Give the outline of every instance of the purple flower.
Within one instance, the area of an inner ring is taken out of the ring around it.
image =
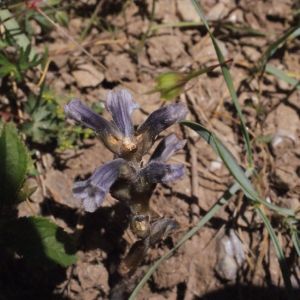
[[[170,126],[183,120],[186,116],[188,112],[185,107],[181,102],[177,104],[170,104],[155,111],[151,114],[149,116],[143,124],[139,126],[137,130],[137,134],[142,135],[144,143],[144,147],[142,155],[148,152],[152,146],[159,133],[166,129]]]
[[[181,164],[169,164],[165,163],[175,152],[183,148],[186,142],[179,140],[175,134],[170,134],[161,141],[146,165],[142,167],[142,156],[148,152],[160,132],[172,125],[184,119],[187,114],[187,110],[183,104],[170,104],[157,110],[150,115],[143,124],[139,126],[135,133],[131,118],[133,111],[141,106],[132,101],[131,94],[125,89],[116,92],[110,91],[107,96],[106,107],[112,116],[113,122],[108,121],[83,104],[79,100],[74,98],[65,108],[66,116],[95,131],[104,145],[118,157],[111,162],[107,163],[96,169],[90,178],[85,181],[75,183],[73,187],[73,196],[83,200],[85,211],[94,212],[102,203],[108,191],[117,199],[128,203],[135,214],[147,214],[148,210],[149,200],[155,188],[158,183],[166,183],[185,177],[185,167]]]
[[[124,137],[128,137],[132,140],[134,133],[133,126],[131,120],[131,115],[135,109],[139,109],[140,105],[132,101],[130,93],[124,89],[117,92],[109,91],[107,95],[106,102],[106,107],[112,116],[115,123],[118,127],[122,133]]]
[[[161,141],[152,155],[149,161],[145,167],[138,173],[137,177],[144,176],[146,181],[150,183],[167,183],[179,179],[183,179],[185,175],[185,169],[184,165],[180,164],[165,164],[166,161],[176,152],[184,147],[186,143],[186,140],[179,140],[176,135],[172,133]]]
[[[85,181],[77,182],[74,183],[72,191],[75,198],[82,199],[85,210],[89,212],[94,212],[102,203],[112,184],[120,177],[126,177],[131,173],[131,169],[127,161],[119,158],[107,163],[96,169],[91,177]]]
[[[70,118],[93,130],[108,149],[117,155],[119,153],[121,144],[122,134],[116,126],[99,115],[87,106],[83,105],[79,99],[73,98],[68,105],[65,106],[65,112],[68,118]]]
[[[123,89],[116,92],[110,91],[107,96],[106,103],[106,107],[112,116],[114,123],[108,121],[80,102],[80,100],[73,98],[69,104],[65,106],[65,112],[68,118],[71,118],[96,132],[100,139],[109,150],[119,157],[128,158],[128,152],[133,153],[138,152],[136,156],[140,159],[145,154],[149,151],[159,133],[170,126],[184,119],[188,112],[182,103],[174,104],[170,104],[157,110],[150,115],[143,124],[139,126],[135,137],[131,119],[131,115],[136,108],[137,110],[140,106],[132,101],[131,95],[127,90]]]
[[[176,152],[184,147],[186,143],[186,140],[179,140],[174,132],[163,139],[159,144],[152,155],[150,159],[150,161],[161,161],[165,162],[166,161]]]
[[[177,151],[183,148],[186,144],[186,140],[179,140],[176,135],[173,133],[161,140],[146,166],[137,170],[135,177],[128,180],[124,179],[118,181],[112,186],[110,191],[113,197],[117,199],[128,203],[135,214],[147,214],[149,207],[149,201],[156,186],[159,182],[165,184],[169,182],[184,178],[185,174],[185,166],[181,164],[166,164],[165,162]]]

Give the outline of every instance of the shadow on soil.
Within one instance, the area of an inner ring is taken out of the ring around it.
[[[272,300],[284,300],[288,299],[285,290],[277,287],[273,286],[266,288],[252,286],[238,285],[230,286],[223,289],[219,290],[206,294],[201,297],[194,298],[194,300]],[[294,289],[294,299],[299,300],[300,298],[300,289]]]

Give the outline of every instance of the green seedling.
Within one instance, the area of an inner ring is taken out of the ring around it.
[[[56,266],[57,264],[66,267],[74,263],[78,260],[74,243],[71,237],[60,227],[46,218],[38,216],[17,218],[14,217],[13,208],[18,204],[25,201],[30,205],[29,198],[36,188],[28,188],[26,177],[30,164],[29,154],[27,149],[18,134],[16,127],[12,124],[4,123],[0,129],[0,177],[1,181],[0,190],[0,244],[5,246],[6,251],[9,250],[14,252],[32,264],[48,268]]]
[[[8,58],[9,56],[10,55],[5,55],[0,53],[0,77],[4,77],[10,75],[15,81],[19,82],[19,83],[23,81],[27,70],[40,64],[41,60],[40,60],[38,55],[35,55],[31,61],[29,59],[29,55],[31,51],[31,47],[29,44],[25,50],[22,49],[24,48],[19,48],[19,54],[15,53],[13,57]]]
[[[77,141],[83,138],[89,138],[93,136],[93,132],[88,129],[83,129],[79,126],[74,127],[72,128],[66,123],[62,103],[68,100],[63,98],[61,99],[56,97],[54,93],[49,88],[45,88],[41,90],[41,94],[37,97],[32,94],[28,97],[28,100],[24,107],[25,110],[29,116],[20,127],[21,131],[24,132],[29,139],[38,144],[56,143],[57,147],[62,150],[70,149],[74,149]]]

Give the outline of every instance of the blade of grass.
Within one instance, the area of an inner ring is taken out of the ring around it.
[[[300,90],[300,82],[297,80],[291,77],[284,72],[274,67],[269,64],[267,64],[265,70],[268,73],[278,77],[279,78],[285,81],[291,85],[295,88],[299,90]]]
[[[234,31],[239,32],[245,33],[251,35],[263,36],[267,36],[271,34],[261,31],[250,28],[237,26],[230,24],[223,24],[222,22],[222,28],[227,28]]]
[[[235,179],[241,186],[245,193],[247,197],[254,201],[256,201],[277,212],[291,216],[295,215],[294,211],[284,208],[279,207],[264,200],[260,198],[251,183],[245,175],[243,171],[234,158],[228,149],[224,146],[220,140],[215,137],[215,135],[208,130],[203,126],[197,123],[189,121],[182,121],[180,123],[192,129],[205,139],[205,140],[221,158],[228,169]]]
[[[99,1],[92,15],[89,19],[89,21],[88,23],[83,30],[80,36],[78,43],[81,44],[87,33],[90,29],[93,23],[97,17],[97,16],[103,5],[104,1],[105,0],[100,0],[102,1]]]
[[[29,44],[30,46],[30,42],[27,36],[23,33],[22,32],[18,23],[8,9],[4,9],[0,10],[0,21],[4,21],[3,24],[6,29],[12,36],[18,45],[25,51],[28,46]],[[38,54],[32,46],[31,49],[29,56],[30,60],[33,60],[36,55]],[[40,65],[36,67],[40,68]]]
[[[227,190],[224,194],[217,202],[207,213],[198,223],[195,227],[190,230],[174,247],[160,258],[149,270],[144,277],[139,283],[135,289],[130,296],[129,300],[133,300],[137,294],[147,281],[154,272],[164,260],[168,258],[171,254],[183,244],[190,238],[202,227],[214,216],[217,212],[231,197],[233,195],[240,189],[240,185],[236,182],[231,188]],[[245,174],[246,177],[250,176],[252,170],[247,170]]]
[[[299,9],[292,13],[293,16],[297,16],[296,15],[300,14],[300,9]]]
[[[285,34],[269,46],[269,47],[262,55],[258,63],[259,67],[264,67],[266,64],[269,58],[274,55],[275,52],[282,47],[285,43],[295,32],[300,26],[300,21],[296,26],[292,27],[288,30],[287,30]]]
[[[186,27],[192,27],[203,26],[203,23],[201,22],[186,21],[184,22],[179,22],[169,23],[159,24],[151,26],[150,30],[153,31],[158,30],[156,29],[166,28],[175,27],[179,28]]]
[[[291,299],[296,299],[294,298],[292,286],[290,278],[290,272],[284,255],[276,235],[273,228],[268,219],[261,208],[259,207],[254,208],[263,221],[268,231],[273,243],[275,250],[276,255],[279,263],[283,278],[284,282],[288,295],[288,299],[293,300]]]
[[[248,159],[248,163],[251,169],[252,165],[253,167],[252,153],[249,135],[247,129],[241,110],[237,97],[232,79],[228,68],[226,64],[221,67],[224,78],[229,91],[240,119],[242,132],[245,140],[247,152]],[[198,4],[196,0],[191,0],[195,8],[202,20],[210,36],[214,46],[219,62],[221,63],[225,61],[225,59],[213,35],[210,30],[209,26],[201,9],[199,4]]]
[[[299,257],[300,257],[300,243],[298,233],[296,230],[293,230],[292,235],[292,239],[296,250]]]
[[[293,38],[298,37],[300,34],[300,28],[299,28],[295,31],[294,32],[292,35]]]

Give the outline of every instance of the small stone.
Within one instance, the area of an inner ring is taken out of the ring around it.
[[[251,28],[256,30],[260,30],[261,28],[261,27],[257,18],[253,13],[254,12],[249,12],[245,14],[245,18],[248,24],[251,24]],[[265,37],[264,40],[266,40]]]
[[[237,9],[233,11],[229,16],[229,21],[235,24],[237,23],[241,23],[245,22],[244,19],[244,15],[242,10],[241,9]]]
[[[292,108],[284,104],[281,104],[277,107],[276,112],[276,118],[278,129],[283,130],[285,130],[289,135],[297,137],[297,132],[299,128],[299,117],[296,111]]]
[[[115,55],[111,53],[106,56],[105,60],[105,64],[110,72],[106,72],[105,76],[108,82],[116,81],[116,78],[125,79],[131,81],[136,81],[136,68],[135,66],[130,59],[129,55],[125,53],[123,54]]]
[[[61,40],[58,40],[58,41],[49,45],[49,54],[53,57],[52,61],[58,69],[62,69],[65,65],[66,66],[68,59],[68,55],[63,54],[68,46],[66,43]]]
[[[198,61],[201,63],[205,63],[209,60],[212,60],[212,58],[216,58],[217,56],[215,49],[210,39],[208,39],[206,43],[203,44],[201,41],[193,46],[191,47],[190,52],[194,60]],[[221,41],[216,39],[216,41],[224,57],[228,57],[228,51],[225,43]],[[214,61],[213,59],[212,64],[216,64],[216,63],[215,59]],[[218,68],[214,69],[215,73]]]
[[[35,36],[36,35],[40,35],[42,33],[42,29],[40,25],[34,20],[33,19],[29,21],[32,28],[33,28]]]
[[[270,7],[268,10],[266,15],[269,17],[277,19],[285,19],[286,17],[286,12],[289,8],[290,10],[290,4],[286,3],[284,1],[278,5],[270,5]]]
[[[252,62],[257,62],[260,57],[261,57],[261,53],[254,48],[249,46],[244,46],[242,49],[243,52],[247,59]]]
[[[266,44],[267,43],[265,38],[261,37],[258,36],[254,38],[255,37],[250,37],[246,36],[248,37],[242,37],[239,39],[239,43],[242,45],[247,45],[253,47],[260,48],[265,46]]]
[[[296,136],[285,130],[280,129],[275,132],[275,133],[272,138],[271,143],[272,150],[273,154],[277,157],[280,157],[287,153],[287,149],[291,149],[296,147],[295,146],[297,141]]]
[[[271,145],[273,154],[277,157],[282,156],[286,154],[288,149],[293,149],[293,151],[297,149],[299,121],[299,117],[295,109],[283,103],[281,103],[275,110],[268,114],[265,122],[266,126],[265,134],[271,134],[272,138]]]
[[[156,1],[155,6],[155,20],[160,20],[161,23],[169,23],[178,22],[178,18],[176,14],[176,2],[174,1],[167,1],[169,2],[161,1]],[[151,12],[151,11],[153,0],[148,0],[144,1],[147,2],[148,6],[148,12],[150,16]]]
[[[157,66],[162,64],[165,65],[172,62],[177,61],[179,57],[184,51],[184,46],[180,38],[181,37],[168,35],[159,36],[155,37],[149,39],[148,43],[148,47],[147,51],[150,58],[150,61],[152,64]]]
[[[298,109],[300,110],[300,90],[295,90],[288,98],[288,102]]]
[[[230,228],[228,236],[227,234],[218,240],[216,247],[217,253],[217,260],[216,264],[215,269],[219,276],[226,280],[234,280],[236,277],[239,270],[242,266],[245,260],[245,255],[243,249],[242,243],[237,235],[233,229]]]
[[[197,22],[201,20],[201,19],[190,0],[177,0],[176,4],[177,4],[176,8],[178,16],[182,21],[186,21]]]
[[[100,292],[98,290],[92,289],[88,289],[79,294],[80,298],[78,299],[94,300],[99,300],[104,299],[100,296]]]
[[[156,294],[152,296],[148,299],[151,300],[165,300],[166,298],[165,297],[161,295]]]
[[[106,293],[108,293],[109,289],[108,282],[108,274],[107,270],[104,266],[103,264],[92,264],[83,262],[79,262],[76,267],[78,274],[78,278],[83,289],[95,288],[100,289]]]
[[[71,18],[68,25],[69,25],[68,27],[71,34],[74,34],[81,33],[82,27],[82,19],[80,18]]]
[[[81,286],[79,284],[75,279],[71,279],[70,284],[70,290],[76,293],[80,293],[82,290]]]
[[[55,92],[59,95],[63,93],[66,85],[64,81],[62,80],[58,80],[53,83],[53,87],[55,88]]]
[[[208,13],[207,16],[207,20],[210,21],[216,21],[221,19],[225,16],[226,16],[228,12],[228,8],[226,8],[225,4],[221,2],[220,2],[214,6]]]
[[[279,78],[278,79],[277,77],[277,81],[278,87],[282,90],[289,90],[293,87],[284,80]]]
[[[75,78],[68,73],[66,72],[64,73],[62,73],[61,76],[66,85],[71,85],[75,82]]]
[[[104,74],[96,69],[93,65],[89,64],[85,64],[83,65],[79,65],[80,69],[72,72],[72,74],[74,77],[79,88],[95,87],[98,86],[104,79]]]
[[[280,206],[284,207],[288,209],[294,210],[294,211],[299,209],[300,207],[300,200],[297,198],[289,198],[279,197],[280,205]]]
[[[51,195],[55,201],[61,204],[63,204],[73,208],[77,208],[81,206],[81,201],[74,198],[71,191],[72,191],[72,184],[71,180],[68,179],[65,174],[57,170],[52,169],[48,173],[47,171],[47,176],[45,182],[45,184]]]
[[[292,166],[286,165],[287,166],[276,167],[275,172],[271,174],[271,178],[278,188],[288,189],[292,189],[299,183],[299,179],[297,175],[297,174]]]

